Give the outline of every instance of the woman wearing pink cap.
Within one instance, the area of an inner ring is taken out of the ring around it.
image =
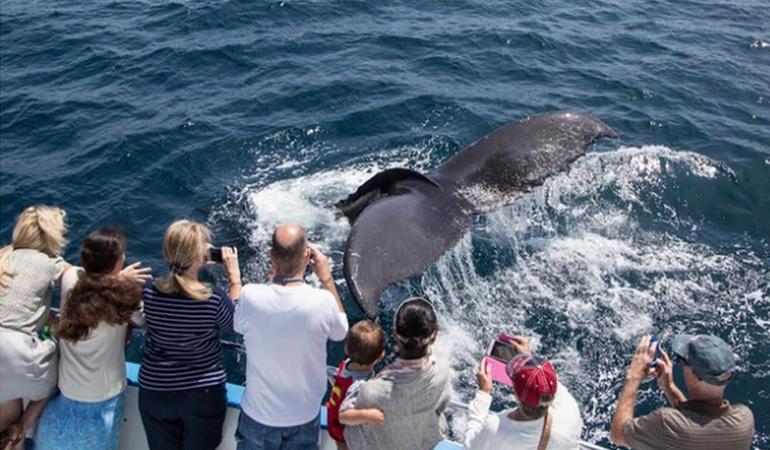
[[[490,367],[482,363],[477,376],[479,389],[469,408],[469,419],[464,441],[464,448],[476,450],[481,449],[495,450],[506,449],[569,450],[578,449],[582,425],[582,421],[577,403],[565,386],[558,382],[555,369],[549,360],[532,355],[528,339],[518,336],[511,338],[510,343],[518,353],[507,366],[507,374],[511,378],[518,407],[493,414],[489,413],[492,397],[492,379]]]

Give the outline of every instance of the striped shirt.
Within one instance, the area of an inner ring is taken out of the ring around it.
[[[146,389],[160,391],[172,391],[185,390],[217,385],[226,382],[226,375],[222,364],[223,352],[219,336],[220,330],[232,329],[234,305],[227,295],[216,287],[208,300],[195,300],[179,295],[167,295],[162,293],[150,282],[143,289],[143,305],[148,331],[145,349],[139,375],[140,386]]]
[[[755,430],[753,414],[749,408],[743,405],[731,405],[726,399],[719,407],[700,401],[689,400],[675,408],[661,408],[647,415],[628,420],[623,427],[623,435],[629,446],[637,450],[747,450],[751,448]]]

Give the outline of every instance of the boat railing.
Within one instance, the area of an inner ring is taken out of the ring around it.
[[[232,406],[240,407],[240,396],[242,395],[244,387],[233,385],[228,382],[228,391],[238,391],[236,392],[228,392],[228,403]],[[239,353],[245,353],[245,346],[240,342],[227,339],[220,339],[223,348],[231,351],[235,351]],[[467,413],[469,406],[467,403],[452,399],[448,406],[450,409]],[[138,383],[138,366],[128,362],[127,367],[130,373],[128,375],[129,379],[133,379],[134,383]],[[580,441],[580,450],[607,450],[606,448],[588,442]],[[327,366],[327,373],[330,386],[334,381],[334,375],[337,369],[335,366]],[[58,316],[60,312],[58,308],[51,308],[54,315]],[[444,448],[454,448],[455,446],[438,446],[437,449]],[[443,444],[455,444],[447,441]],[[133,329],[134,333],[140,330]]]

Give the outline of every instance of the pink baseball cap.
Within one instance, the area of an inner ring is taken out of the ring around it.
[[[552,364],[549,360],[535,356],[523,355],[518,355],[512,359],[506,368],[506,372],[513,382],[514,389],[520,401],[527,406],[536,407],[550,403],[553,399],[557,390],[557,376],[554,368]]]

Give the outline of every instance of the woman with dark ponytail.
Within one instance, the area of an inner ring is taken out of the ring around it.
[[[434,448],[443,438],[441,427],[441,416],[450,399],[448,366],[443,362],[436,361],[430,350],[437,336],[438,328],[436,313],[431,304],[423,298],[413,298],[403,302],[396,311],[393,330],[394,348],[397,360],[384,368],[375,379],[362,384],[355,408],[377,408],[383,411],[385,418],[384,424],[347,426],[345,430],[345,438],[350,449],[390,448],[426,450]]]
[[[89,234],[84,241],[81,250],[82,269],[66,272],[62,282],[61,317],[53,332],[60,340],[60,355],[58,385],[61,394],[50,402],[43,413],[36,434],[36,448],[40,450],[95,449],[118,449],[118,434],[123,413],[123,399],[126,386],[124,348],[129,324],[140,325],[142,321],[141,310],[141,285],[149,276],[149,268],[139,268],[139,262],[122,269],[125,258],[125,239],[121,232],[111,229],[99,229]]]

